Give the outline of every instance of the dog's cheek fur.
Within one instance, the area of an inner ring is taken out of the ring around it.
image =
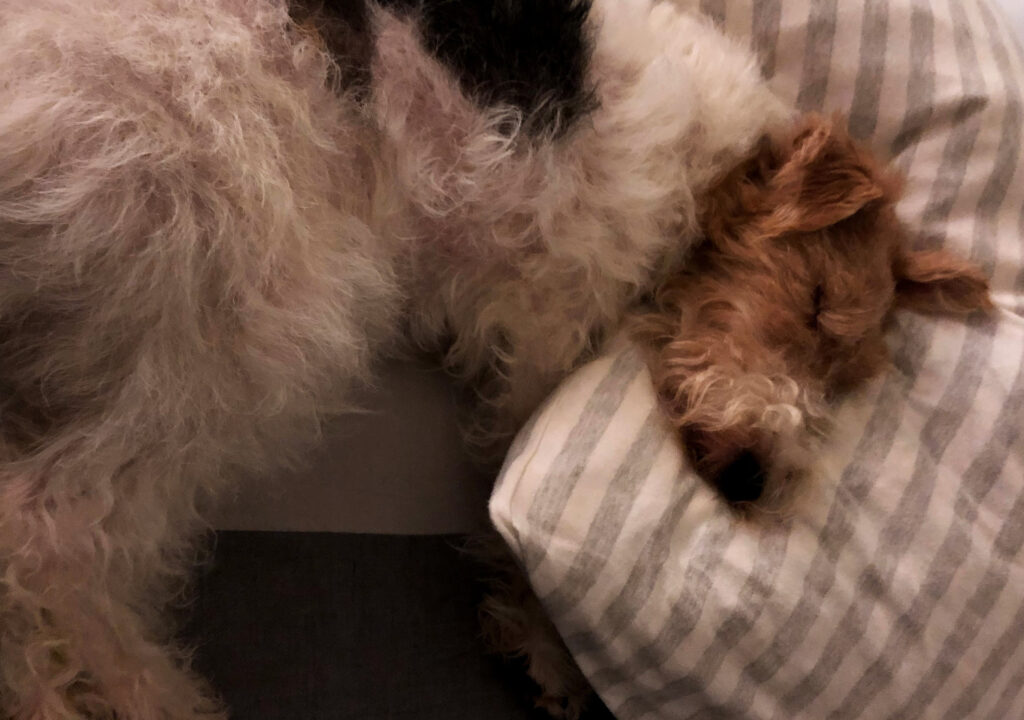
[[[657,349],[651,363],[654,383],[669,421],[679,430],[696,472],[717,489],[730,504],[776,509],[791,496],[791,487],[825,423],[825,406],[821,385],[800,366],[813,343],[813,332],[804,326],[775,276],[745,276],[741,289],[726,274],[704,267],[701,262],[708,248],[698,251],[695,276],[678,278],[660,298],[662,311],[641,321],[641,330]],[[773,334],[786,338],[786,342],[772,341]]]
[[[23,411],[40,410],[15,448],[8,443],[0,485],[0,548],[4,579],[0,591],[2,715],[21,717],[196,717],[217,712],[196,680],[176,670],[154,611],[180,585],[191,559],[198,493],[221,485],[226,463],[262,469],[294,453],[296,437],[311,436],[337,377],[346,385],[367,375],[370,346],[382,344],[394,326],[395,286],[373,235],[375,164],[364,154],[372,147],[349,104],[326,90],[330,61],[307,39],[290,31],[283,7],[259,0],[237,3],[42,0],[0,8],[5,81],[0,86],[0,373],[6,396]]]

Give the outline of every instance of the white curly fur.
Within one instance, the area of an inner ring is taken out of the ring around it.
[[[0,446],[0,716],[21,720],[100,718],[143,720],[214,717],[222,712],[168,637],[159,610],[185,580],[199,521],[198,495],[218,489],[232,469],[263,470],[296,454],[324,411],[342,407],[348,387],[368,376],[372,356],[391,346],[403,316],[423,344],[452,333],[452,366],[468,376],[490,375],[498,432],[511,428],[587,350],[593,338],[618,323],[626,307],[680,262],[693,237],[696,201],[718,171],[740,157],[781,110],[760,82],[750,57],[704,24],[645,0],[601,2],[595,9],[592,78],[601,106],[565,139],[541,142],[519,136],[513,110],[478,110],[418,44],[413,26],[381,12],[374,16],[380,34],[369,106],[331,87],[332,62],[310,37],[291,26],[279,0],[0,0],[0,338],[3,435]]]
[[[721,358],[740,358],[740,352],[731,348],[729,338],[725,336],[717,346],[705,338],[691,340],[686,338],[671,341],[665,346],[667,358],[663,361],[660,376],[673,390],[672,396],[664,398],[673,409],[672,419],[681,424],[694,424],[709,430],[723,430],[738,426],[757,428],[767,432],[786,434],[803,431],[819,435],[827,423],[828,405],[823,390],[815,385],[802,385],[787,374],[782,358],[773,358],[766,352],[762,358],[769,367],[777,360],[777,369],[771,373],[743,370],[740,362],[723,362]]]
[[[781,511],[794,496],[791,486],[796,478],[805,473],[829,427],[828,403],[820,388],[800,384],[786,373],[781,362],[776,372],[768,373],[741,370],[740,366],[714,361],[709,347],[702,342],[682,339],[667,344],[673,355],[661,367],[660,379],[674,388],[674,397],[664,397],[664,409],[674,423],[702,428],[710,432],[732,430],[757,431],[763,435],[762,445],[770,450],[764,461],[768,468],[764,493],[758,504],[760,511]]]
[[[617,0],[594,4],[591,79],[600,108],[561,142],[533,143],[516,135],[521,120],[513,109],[481,111],[461,95],[453,78],[423,52],[411,24],[385,15],[380,19],[379,54],[374,70],[375,110],[396,170],[396,181],[409,203],[409,260],[415,264],[409,289],[417,311],[413,319],[416,336],[429,341],[448,329],[456,337],[449,358],[453,367],[471,376],[486,370],[503,376],[494,398],[500,417],[515,423],[523,419],[602,334],[618,325],[629,304],[679,265],[696,236],[695,201],[722,169],[739,160],[769,125],[786,114],[761,81],[751,56],[705,23],[662,3]]]
[[[224,461],[262,468],[292,446],[283,438],[310,434],[334,384],[366,376],[370,350],[392,326],[396,295],[388,261],[379,256],[369,226],[374,178],[373,145],[349,103],[337,102],[326,82],[329,60],[288,28],[284,8],[268,2],[225,4],[168,0],[43,0],[0,7],[0,45],[5,73],[0,93],[0,308],[5,398],[47,416],[5,446],[0,483],[0,550],[3,560],[0,651],[4,712],[16,718],[113,717],[136,719],[194,717],[210,706],[197,682],[178,671],[160,644],[159,620],[151,615],[183,577],[195,527],[196,489],[217,484]]]

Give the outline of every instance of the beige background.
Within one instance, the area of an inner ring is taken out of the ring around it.
[[[326,426],[321,444],[309,459],[309,468],[242,485],[215,513],[215,526],[220,529],[255,530],[363,532],[405,534],[466,533],[485,519],[490,482],[472,464],[462,446],[452,388],[443,374],[411,364],[392,364],[382,374],[377,388],[363,404],[373,412],[336,418]]]

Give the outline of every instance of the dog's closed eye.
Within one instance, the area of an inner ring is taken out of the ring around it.
[[[808,326],[817,331],[819,324],[819,317],[822,311],[824,296],[824,289],[822,284],[818,283],[815,287],[812,296],[812,313],[808,321]]]

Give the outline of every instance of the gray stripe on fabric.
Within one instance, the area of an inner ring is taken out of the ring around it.
[[[1020,85],[1011,64],[1007,47],[1004,42],[1000,42],[997,21],[990,8],[982,2],[980,8],[991,40],[993,53],[1008,97],[998,146],[995,155],[995,165],[983,189],[977,208],[977,215],[982,219],[981,242],[976,242],[972,256],[990,276],[995,264],[996,254],[995,243],[983,241],[996,236],[996,218],[1006,201],[1012,180],[1020,163],[1022,134],[1024,127],[1022,119],[1022,98]]]
[[[985,693],[992,690],[994,681],[1010,661],[1022,644],[1022,633],[1006,633],[1001,636],[995,646],[988,650],[984,661],[973,678],[963,690],[954,703],[943,716],[943,720],[962,720],[973,716],[978,704]],[[1010,623],[1011,628],[1024,628],[1024,602],[1022,602]],[[1012,509],[1017,513],[1024,513],[1024,495],[1020,495]],[[977,623],[967,626],[977,631]],[[992,717],[1004,718],[1006,713]]]
[[[898,715],[902,718],[919,717],[927,706],[927,701],[936,695],[955,668],[987,619],[1009,580],[1009,569],[1016,562],[1024,542],[1024,491],[1018,495],[997,538],[996,546],[1001,550],[981,581],[954,625],[955,631],[947,637],[936,662],[921,681]],[[1002,635],[995,647],[987,648],[985,661],[944,717],[951,720],[969,717],[984,690],[990,688],[1009,657],[1024,641],[1024,601],[1016,612],[1017,620],[1010,623],[1009,630]],[[1021,378],[1018,376],[1016,417],[1009,419],[1019,427],[1021,421]],[[1005,464],[1005,454],[1009,452],[1011,445],[1003,445],[1004,455],[1001,462]],[[1021,435],[1018,430],[1013,432],[1018,440]]]
[[[604,610],[595,626],[599,631],[600,637],[584,632],[567,637],[566,642],[574,655],[593,654],[606,645],[605,638],[616,638],[634,616],[632,609],[643,605],[651,594],[662,569],[670,558],[672,536],[692,500],[700,481],[682,471],[677,479],[677,486],[681,489],[659,517],[651,533],[619,594]]]
[[[606,667],[593,676],[593,684],[598,687],[606,687],[635,678],[634,666],[645,663],[645,658],[664,645],[675,646],[680,638],[684,637],[692,631],[700,617],[714,582],[715,574],[722,559],[725,548],[734,532],[734,521],[724,508],[720,514],[713,517],[702,529],[700,538],[695,544],[683,576],[683,593],[673,605],[656,639],[652,642],[636,651],[630,661]],[[628,615],[622,626],[623,630],[633,618],[637,606],[631,606],[627,609]],[[604,633],[602,629],[600,642],[610,642],[611,636]]]
[[[1000,24],[1007,28],[1008,43],[1016,55],[1019,62],[1024,66],[1024,36],[1019,33],[1016,26],[1008,21],[1007,15],[1000,3],[996,3],[995,7],[1001,16],[999,19]]]
[[[544,477],[528,511],[527,517],[530,525],[536,529],[529,548],[523,548],[528,571],[532,572],[545,558],[547,550],[546,545],[588,460],[624,399],[631,380],[643,369],[638,350],[632,346],[616,356],[608,371],[587,401],[565,444]]]
[[[829,593],[835,584],[839,555],[854,533],[854,509],[862,503],[872,488],[879,469],[889,452],[902,418],[906,394],[909,384],[905,376],[913,376],[924,361],[929,345],[919,336],[924,324],[918,321],[903,332],[903,343],[894,357],[894,365],[903,372],[892,372],[884,382],[875,407],[852,456],[853,460],[844,471],[837,489],[837,493],[815,544],[816,551],[809,568],[797,603],[780,627],[769,647],[745,666],[727,703],[741,713],[744,708],[749,708],[760,685],[771,679],[782,665],[802,644],[819,616],[821,599]]]
[[[725,0],[701,0],[700,5],[701,12],[712,20],[716,26],[720,28],[724,26],[726,18],[726,5]]]
[[[795,104],[802,112],[823,110],[827,93],[837,21],[838,0],[818,0],[810,5],[804,61],[802,72],[801,87]]]
[[[1013,392],[1004,405],[995,426],[995,433],[964,473],[955,503],[953,519],[940,547],[934,552],[926,577],[909,607],[896,620],[877,659],[862,675],[830,718],[855,717],[857,709],[866,706],[872,697],[891,681],[892,671],[920,638],[935,609],[947,593],[955,575],[970,553],[979,506],[997,481],[1010,449],[1021,435],[1017,425],[1024,405],[1024,366],[1016,378]],[[917,686],[910,699],[895,716],[905,720],[920,716],[961,657],[960,652],[974,637],[972,625],[976,628],[994,604],[1007,580],[1007,560],[1014,557],[1024,541],[1024,519],[1010,515],[999,535],[1011,544],[988,571],[945,642],[934,664]]]
[[[970,405],[981,382],[980,368],[991,346],[994,325],[985,325],[978,329],[979,341],[966,344],[963,348],[949,384],[921,431],[912,475],[887,526],[882,530],[877,557],[861,574],[856,583],[857,590],[835,632],[828,638],[815,668],[782,698],[778,707],[786,712],[799,714],[822,692],[834,675],[843,657],[843,650],[854,646],[862,637],[868,620],[878,603],[882,601],[897,565],[923,518],[933,487],[929,480],[933,476],[936,463],[958,431],[963,416],[954,410]],[[925,211],[925,220],[945,225],[963,185],[970,156],[980,131],[980,124],[976,115],[965,116],[953,129],[945,149],[930,201]],[[961,7],[952,2],[957,49],[965,88],[970,88],[974,82],[983,85],[976,53],[966,32],[966,20]]]
[[[544,605],[555,617],[564,614],[581,600],[597,581],[621,535],[622,529],[631,510],[638,490],[650,473],[662,444],[666,441],[662,408],[656,406],[648,416],[613,476],[601,500],[601,504],[571,565],[559,585],[541,598]]]
[[[969,160],[980,131],[976,129],[972,132],[956,132],[956,128],[964,128],[969,121],[979,124],[977,116],[987,105],[986,89],[975,48],[971,39],[968,20],[958,0],[951,0],[950,9],[953,16],[954,41],[962,82],[962,95],[966,98],[954,106],[952,121],[953,129],[945,148],[930,200],[923,213],[924,223],[945,223],[949,217],[963,184]]]
[[[678,701],[701,693],[706,685],[713,682],[716,674],[731,651],[745,636],[764,610],[766,598],[771,595],[777,575],[785,558],[791,529],[789,522],[762,528],[753,566],[738,594],[733,610],[718,625],[713,639],[694,666],[701,676],[688,675],[669,683],[655,692],[633,695],[616,709],[623,715],[629,717],[656,712],[661,705]],[[631,672],[636,675],[661,664],[655,656],[648,656],[646,665],[630,667]],[[672,655],[684,638],[680,636],[675,646],[659,651],[663,661]],[[697,716],[703,716],[702,708],[697,711]]]
[[[885,381],[875,409],[865,428],[853,457],[857,458],[844,472],[837,494],[819,538],[818,548],[810,566],[799,601],[785,621],[772,644],[744,668],[729,703],[733,707],[749,706],[760,684],[770,679],[785,660],[801,646],[819,615],[819,599],[826,596],[835,583],[836,573],[835,563],[843,547],[853,534],[855,509],[867,496],[879,466],[888,455],[901,420],[905,399],[899,376],[891,373]],[[916,7],[911,25],[927,33],[914,33],[914,37],[927,40],[927,46],[912,42],[911,55],[917,60],[927,59],[930,66],[913,73],[908,88],[908,114],[902,125],[906,128],[918,108],[932,108],[935,88],[933,19]],[[921,337],[904,336],[902,345],[894,356],[894,364],[909,378],[915,377],[929,350],[934,330],[919,320],[907,321],[907,329],[915,329]],[[966,165],[973,142],[971,129],[962,125],[955,127],[944,149],[943,169]],[[940,203],[939,185],[935,182],[926,213],[931,221],[941,221],[943,212],[948,215],[953,203]],[[917,117],[930,117],[930,112]]]
[[[1013,109],[1020,120],[1024,101],[1019,80],[1019,75],[1010,57],[1010,50],[1018,53],[1018,59],[1024,64],[1024,50],[1014,29],[1001,28],[1002,43],[997,46],[1000,51],[997,55],[1000,73],[1014,89]],[[999,31],[1002,18],[996,17],[990,4],[983,4],[982,9],[990,34],[995,35]],[[1014,289],[1024,293],[1024,262],[1014,284]],[[1022,204],[1018,221],[1018,239],[1024,238],[1024,204]],[[1022,136],[1019,131],[1015,138],[1014,156],[1020,162]],[[1018,314],[1024,314],[1024,297],[1014,309]],[[1013,176],[1013,170],[1005,182],[1007,191]]]
[[[946,102],[939,102],[925,113],[918,114],[911,120],[914,124],[908,136],[909,140],[915,148],[922,138],[925,131],[934,129],[946,125],[953,126],[964,121],[964,119],[983,112],[987,107],[989,99],[983,95],[974,94],[966,92]],[[902,153],[909,149],[894,142],[894,147]],[[900,160],[901,168],[904,161]],[[898,138],[902,144],[903,139]]]
[[[759,0],[753,3],[752,22],[753,46],[757,55],[760,60],[762,73],[767,80],[775,76],[777,60],[777,48],[781,25],[781,0]]]
[[[1001,467],[990,463],[979,466],[972,465],[960,486],[952,522],[939,550],[933,559],[921,592],[914,598],[910,608],[901,615],[890,630],[883,649],[878,658],[861,676],[833,714],[833,718],[848,717],[891,681],[891,670],[911,648],[911,640],[921,635],[932,613],[947,590],[956,572],[968,556],[971,546],[971,537],[967,529],[972,527],[977,511],[977,505],[994,483]],[[1020,90],[1013,76],[1006,46],[999,40],[994,18],[983,5],[981,9],[986,24],[990,42],[1009,99],[1005,110],[995,164],[983,188],[975,213],[977,220],[972,244],[974,257],[989,273],[994,263],[995,249],[988,239],[995,236],[996,216],[1006,199],[1009,184],[1019,160],[1022,127],[1020,105]],[[914,717],[908,708],[899,717]],[[977,459],[983,459],[991,446]],[[1002,410],[1015,409],[1012,404]]]
[[[524,452],[541,416],[545,413],[546,409],[553,399],[553,395],[547,398],[528,420],[518,433],[510,446],[497,477],[499,483],[503,480],[510,467]],[[509,540],[513,553],[519,555],[525,551],[521,544],[522,539],[516,529],[511,530],[515,540]],[[489,527],[495,527],[492,520],[488,520]]]
[[[931,9],[915,4],[911,11],[910,36],[910,59],[907,89],[907,109],[898,132],[892,142],[891,155],[896,158],[914,148],[930,124],[935,102],[936,71],[934,41],[934,18]],[[912,152],[902,159],[900,164],[905,171],[912,159]]]
[[[863,12],[859,65],[855,85],[853,100],[849,115],[849,128],[852,135],[860,139],[866,139],[873,135],[877,126],[886,59],[888,40],[889,0],[866,0]]]
[[[513,462],[523,453],[534,430],[541,416],[544,415],[552,400],[553,395],[547,398],[537,409],[522,428],[520,429],[508,450],[498,477],[503,477],[505,473]]]
[[[1022,667],[1009,679],[1002,692],[999,699],[987,717],[993,720],[1005,720],[1010,717],[1009,712],[1012,707],[1024,688],[1024,663]]]
[[[989,324],[978,329],[976,341],[964,345],[950,382],[921,431],[914,468],[897,506],[889,515],[890,520],[880,534],[878,553],[856,580],[854,597],[828,640],[813,670],[779,700],[779,708],[790,714],[802,714],[825,688],[834,675],[847,651],[864,637],[869,619],[878,605],[886,601],[887,593],[897,566],[925,517],[928,504],[934,488],[933,480],[936,467],[958,430],[963,419],[960,409],[970,404],[981,383],[981,369],[991,349],[995,325]]]

